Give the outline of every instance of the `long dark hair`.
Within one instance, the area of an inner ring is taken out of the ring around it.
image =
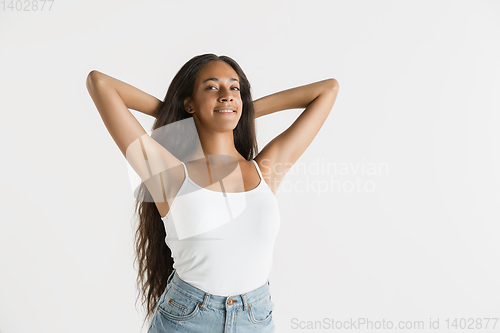
[[[184,109],[184,99],[192,96],[196,79],[199,72],[209,61],[223,61],[230,65],[238,75],[240,83],[240,94],[243,105],[242,113],[239,121],[233,132],[234,143],[237,151],[247,160],[252,160],[258,151],[255,129],[255,117],[250,83],[240,66],[231,58],[227,56],[218,56],[214,54],[202,54],[194,57],[182,66],[173,79],[168,89],[153,126],[151,137],[164,146],[168,151],[181,161],[190,151],[190,147],[195,147],[197,138],[196,127],[191,127],[191,132],[186,132],[184,127],[182,133],[175,133],[181,129],[175,125],[182,120],[193,116]],[[135,235],[135,245],[136,257],[134,263],[138,262],[138,270],[137,285],[142,297],[142,304],[146,309],[145,321],[151,319],[158,301],[167,286],[167,279],[173,270],[173,261],[170,250],[165,242],[166,232],[161,216],[146,185],[142,182],[138,189],[136,198],[135,213],[139,218],[139,223]],[[168,130],[154,130],[168,127]]]

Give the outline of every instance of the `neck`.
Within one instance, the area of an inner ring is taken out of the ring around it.
[[[199,142],[194,152],[193,152],[186,157],[186,161],[203,160],[208,160],[209,156],[231,157],[239,161],[246,160],[236,149],[234,144],[233,131],[219,132],[210,132],[204,131],[200,133],[200,130],[198,133]]]

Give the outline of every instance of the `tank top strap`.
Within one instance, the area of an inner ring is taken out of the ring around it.
[[[259,176],[261,179],[262,180],[263,180],[263,176],[262,175],[259,167],[257,162],[253,159],[252,160],[252,161],[255,165],[258,172]]]
[[[184,162],[180,160],[180,161],[182,164],[184,168],[186,178],[188,178],[188,173],[187,168]]]

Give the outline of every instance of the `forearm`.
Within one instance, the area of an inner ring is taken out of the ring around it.
[[[127,108],[135,110],[144,113],[153,117],[156,117],[159,109],[162,103],[159,99],[131,85],[105,74],[94,70],[90,72],[88,79],[89,80],[110,86],[115,89],[123,101]]]
[[[278,92],[258,99],[253,101],[255,112],[255,118],[265,115],[273,113],[278,111],[299,108],[305,108],[325,90],[330,89],[338,83],[335,79],[327,79],[324,80]]]

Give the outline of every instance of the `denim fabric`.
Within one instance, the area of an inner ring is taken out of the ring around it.
[[[227,296],[212,295],[197,288],[180,279],[175,269],[167,280],[167,286],[159,300],[149,325],[148,333],[169,333],[173,332],[192,333],[246,333],[255,332],[268,333],[275,332],[275,327],[272,315],[274,304],[271,299],[269,281],[261,287],[241,295]]]

